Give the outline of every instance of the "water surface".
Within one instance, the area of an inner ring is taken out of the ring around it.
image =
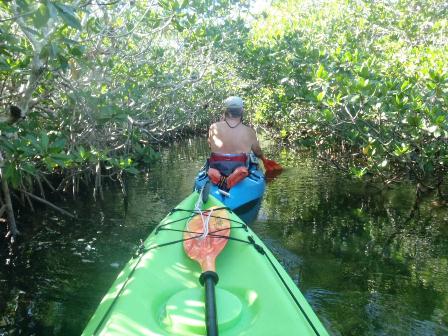
[[[310,153],[267,147],[270,156],[287,167],[281,175],[269,183],[260,214],[252,227],[272,250],[307,298],[321,320],[333,335],[448,335],[448,212],[446,207],[428,198],[415,207],[415,194],[412,185],[403,185],[386,190],[346,179],[330,167],[323,166]],[[171,209],[191,192],[193,178],[205,159],[208,152],[205,140],[197,139],[182,142],[162,151],[162,159],[149,172],[127,180],[127,198],[123,197],[119,186],[110,182],[106,187],[103,201],[94,201],[89,187],[75,200],[70,198],[54,200],[56,204],[78,215],[78,219],[67,219],[50,209],[41,208],[35,213],[19,213],[19,224],[24,236],[13,247],[0,242],[0,335],[79,335],[101,299],[138,244]]]

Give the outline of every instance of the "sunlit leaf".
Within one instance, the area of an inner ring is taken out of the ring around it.
[[[410,82],[407,80],[405,80],[401,86],[400,90],[403,91],[404,91],[410,86]]]

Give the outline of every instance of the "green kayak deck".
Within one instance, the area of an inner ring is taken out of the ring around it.
[[[199,195],[195,192],[178,205],[175,210],[170,213],[149,236],[136,256],[129,261],[101,302],[85,329],[82,335],[205,335],[204,308],[204,291],[198,280],[201,273],[199,265],[188,257],[184,251],[182,240],[185,226],[191,215]],[[261,241],[235,214],[231,213],[231,239],[216,260],[216,270],[219,276],[219,281],[216,286],[216,300],[219,335],[240,335],[268,336],[279,335],[329,335],[304,297],[289,276]],[[211,195],[203,209],[213,206],[224,206]]]

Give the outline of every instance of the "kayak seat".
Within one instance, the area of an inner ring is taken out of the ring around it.
[[[208,164],[209,168],[213,168],[218,170],[221,174],[225,176],[229,176],[239,167],[248,167],[248,155],[244,153],[236,154],[226,154],[216,153],[212,152],[208,160]]]

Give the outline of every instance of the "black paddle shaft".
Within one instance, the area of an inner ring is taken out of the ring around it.
[[[217,312],[216,311],[215,285],[219,279],[217,273],[211,271],[207,271],[202,273],[199,279],[201,284],[205,287],[205,316],[206,322],[207,336],[218,336]]]

